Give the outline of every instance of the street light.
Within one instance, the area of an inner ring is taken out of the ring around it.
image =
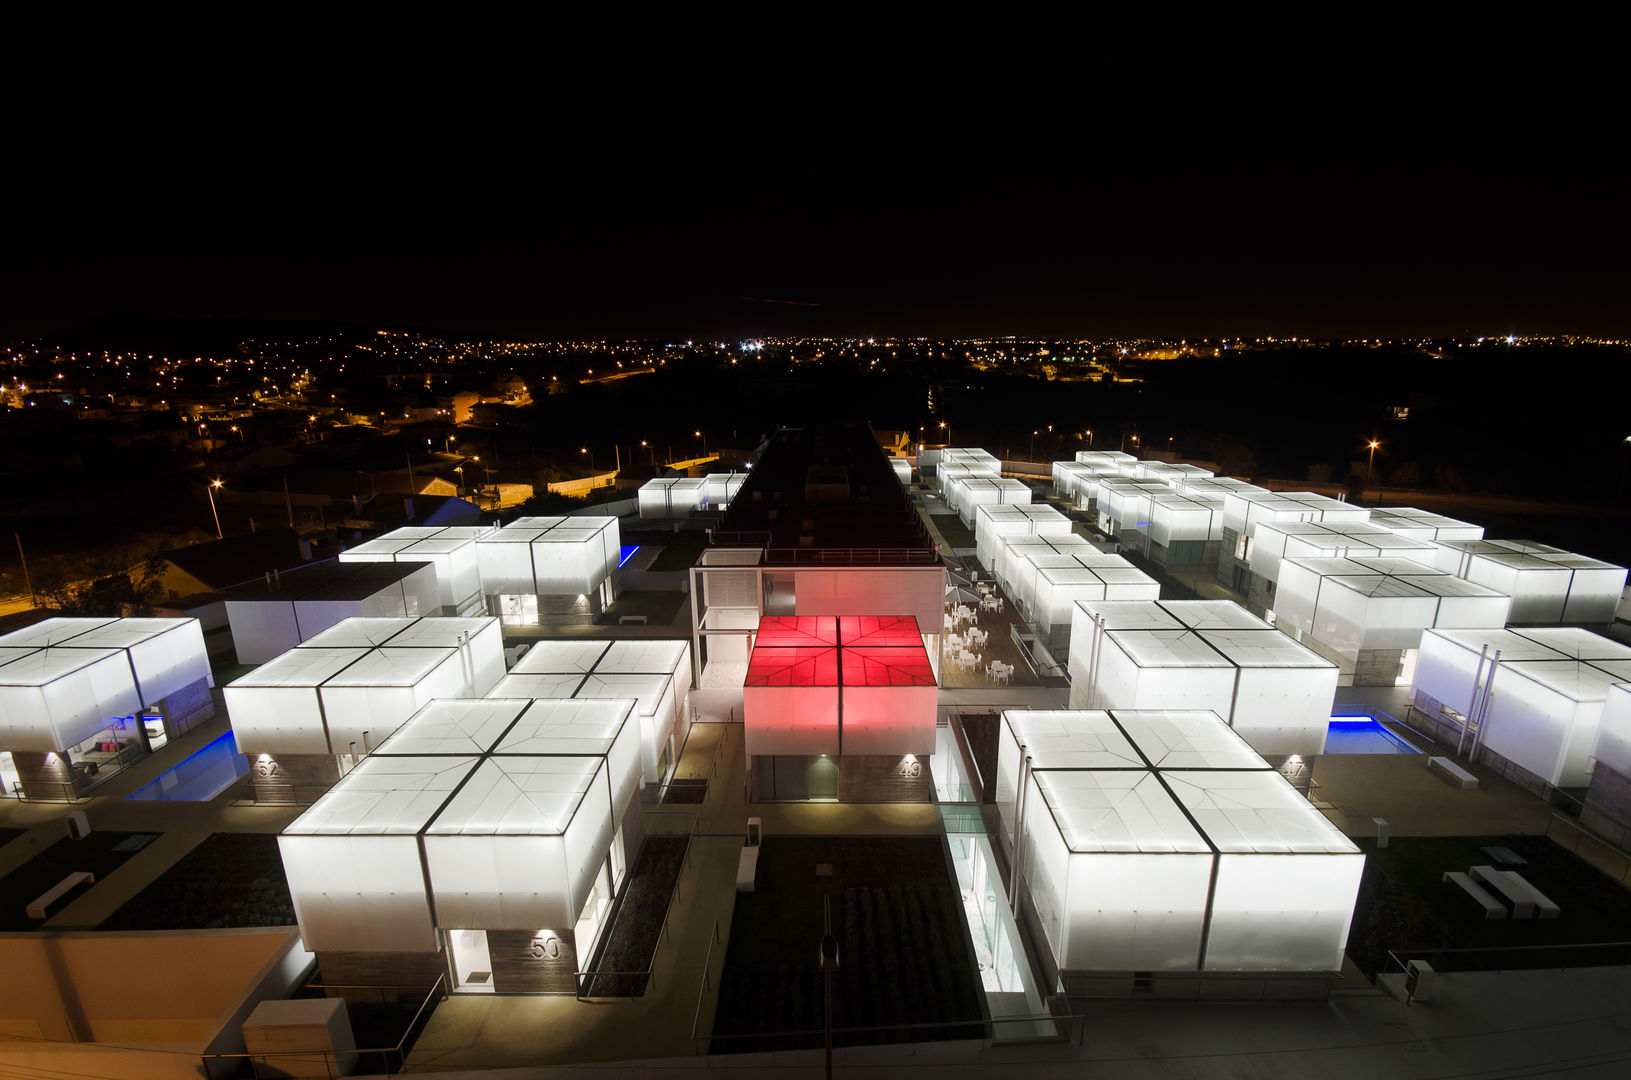
[[[1031,434],[1030,451],[1028,460],[1034,462],[1034,447],[1036,438],[1038,434],[1038,430],[1034,429]]]
[[[592,450],[586,447],[580,449],[580,453],[588,455],[590,462],[591,472],[595,471],[595,465],[594,456]]]
[[[459,476],[459,482],[456,488],[456,496],[462,497],[462,477],[464,466],[460,465],[455,467],[454,470]]]
[[[1088,441],[1089,447],[1090,449],[1093,444],[1093,432],[1091,429],[1087,429],[1084,433]]]
[[[950,430],[946,421],[941,421],[939,425],[945,434],[944,435],[943,445],[949,446],[950,440]]]
[[[224,483],[218,478],[211,481],[210,485],[206,489],[209,499],[213,516],[217,529],[218,539],[224,539],[216,506],[213,496],[214,489],[221,488]]]
[[[1379,445],[1379,441],[1373,440],[1368,443],[1369,453],[1367,464],[1366,483],[1366,487],[1370,486],[1372,478],[1372,473],[1375,451]]]

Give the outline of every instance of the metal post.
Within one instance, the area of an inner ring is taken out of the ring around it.
[[[31,604],[37,604],[36,594],[34,592],[26,562],[26,558],[20,536],[20,532],[14,532],[25,579],[25,584],[30,594]]]
[[[1486,643],[1481,649],[1480,656],[1476,667],[1471,697],[1457,746],[1457,755],[1461,757],[1466,736],[1476,717],[1479,695],[1479,685],[1489,648]]]

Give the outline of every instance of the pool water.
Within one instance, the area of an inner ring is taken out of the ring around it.
[[[1388,730],[1377,720],[1368,716],[1333,716],[1330,721],[1325,748],[1326,754],[1413,754],[1421,752]]]
[[[238,753],[232,733],[228,731],[128,796],[126,800],[161,801],[209,801],[248,771],[248,758]]]
[[[622,545],[620,551],[620,561],[617,567],[622,568],[639,549],[640,545]]]

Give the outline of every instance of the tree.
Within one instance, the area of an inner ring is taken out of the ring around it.
[[[94,578],[48,584],[37,592],[40,607],[55,609],[65,616],[139,617],[153,615],[155,605],[163,596],[162,577],[165,571],[165,561],[161,555],[154,555],[125,571]]]
[[[1422,468],[1415,461],[1407,461],[1391,472],[1389,476],[1389,484],[1394,487],[1407,488],[1418,488],[1422,486],[1424,478]]]
[[[1311,483],[1323,484],[1331,482],[1334,472],[1333,468],[1329,465],[1324,463],[1317,463],[1307,466],[1307,480]]]

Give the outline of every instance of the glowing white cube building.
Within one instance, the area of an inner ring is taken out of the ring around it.
[[[949,507],[957,513],[966,526],[974,527],[976,510],[980,506],[1029,504],[1032,500],[1032,489],[1021,480],[986,477],[967,476],[950,480],[945,485],[945,496]]]
[[[507,625],[548,625],[588,624],[614,600],[612,575],[620,563],[621,550],[618,518],[583,515],[564,517],[524,517],[477,540],[477,556],[489,613],[499,616]]]
[[[484,608],[480,572],[475,544],[477,538],[495,530],[489,527],[404,527],[340,552],[341,563],[369,562],[430,563],[435,569],[440,610],[420,613],[448,616],[467,616],[480,614]]]
[[[1000,539],[1007,536],[1023,536],[1027,535],[1054,536],[1071,534],[1072,525],[1069,519],[1047,504],[1030,504],[1016,505],[979,505],[976,510],[974,524],[977,557],[987,572],[995,573]]]
[[[0,636],[0,785],[5,795],[54,800],[74,798],[215,713],[210,694],[213,681],[200,624],[196,619],[58,617]]]
[[[1196,491],[1150,495],[1148,517],[1150,527],[1142,533],[1147,539],[1146,553],[1158,564],[1176,566],[1216,564],[1223,533],[1223,497],[1218,494]]]
[[[1625,568],[1542,544],[1525,541],[1454,540],[1437,542],[1435,565],[1440,569],[1512,596],[1511,622],[1515,625],[1575,624],[1596,626],[1612,623],[1628,578]]]
[[[1279,765],[1293,757],[1303,758],[1323,752],[1339,673],[1336,665],[1229,602],[1211,601],[1152,601],[1149,617],[1171,616],[1182,628],[1106,630],[1095,603],[1078,602],[1070,647],[1071,704],[1073,708],[1145,709],[1205,709],[1217,713],[1256,750]],[[1119,618],[1125,618],[1125,605],[1110,610]]]
[[[692,684],[692,663],[689,642],[669,639],[562,639],[535,642],[492,691],[492,696],[635,700],[641,747],[642,774],[646,784],[660,784],[670,776],[689,729],[688,697]]]
[[[708,492],[708,484],[703,478],[674,477],[660,477],[647,482],[637,491],[637,504],[640,517],[644,520],[663,520],[686,517],[703,508]]]
[[[1602,836],[1623,847],[1631,837],[1631,682],[1621,682],[1610,687],[1605,698],[1593,758],[1590,782],[1581,814],[1581,822]]]
[[[438,614],[443,608],[437,567],[430,561],[318,563],[287,573],[274,575],[264,583],[231,589],[225,605],[238,661],[244,664],[263,664],[342,620],[355,617],[413,618]]]
[[[576,992],[577,960],[592,957],[616,891],[639,844],[638,750],[632,702],[490,700],[433,702],[284,830],[279,842],[305,946],[322,956],[326,971],[360,963],[409,975],[443,965],[452,968],[456,989],[479,992]]]
[[[1403,507],[1387,507],[1371,510],[1370,523],[1412,538],[1425,541],[1480,540],[1484,537],[1484,527],[1415,508]]]
[[[1117,992],[1108,984],[1209,972],[1327,972],[1339,970],[1363,866],[1360,851],[1216,716],[1204,710],[1004,712],[999,735],[997,794],[1001,838],[1012,855],[1026,911],[1050,947],[1052,967],[1077,993]]]
[[[1434,728],[1437,734],[1526,788],[1546,795],[1554,788],[1585,788],[1606,700],[1613,685],[1631,679],[1631,648],[1577,628],[1524,630],[1428,630],[1423,633],[1415,677],[1415,717]]]
[[[1512,600],[1504,594],[1409,560],[1366,558],[1285,558],[1278,563],[1274,614],[1277,625],[1340,666],[1344,679],[1354,685],[1407,685],[1412,681],[1416,653],[1424,629],[1498,629],[1506,625]]]

